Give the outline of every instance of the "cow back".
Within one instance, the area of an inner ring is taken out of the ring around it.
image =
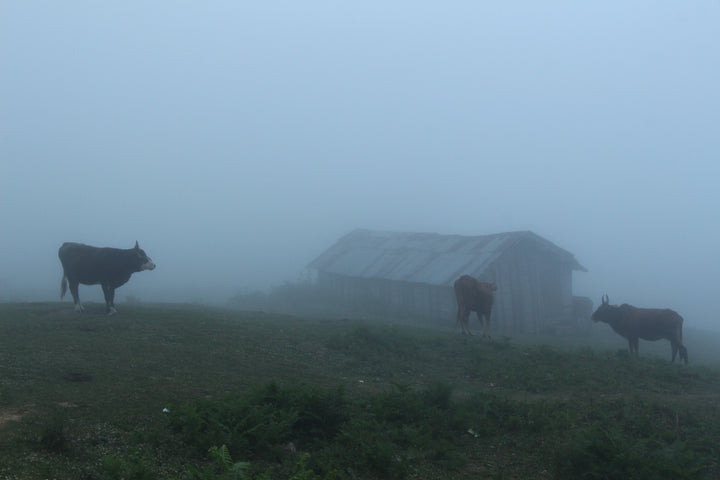
[[[622,304],[618,309],[619,318],[612,327],[619,333],[626,334],[648,340],[655,340],[663,338],[682,338],[682,328],[684,320],[678,313],[670,309],[639,308],[626,304]]]
[[[124,249],[91,246],[79,243],[66,242],[58,249],[58,256],[62,264],[65,276],[70,280],[86,284],[106,283],[110,285],[118,286],[124,284],[134,272],[141,271],[145,265],[150,265],[152,270],[154,266],[143,250],[138,248]]]

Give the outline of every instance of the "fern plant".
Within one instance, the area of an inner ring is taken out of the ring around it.
[[[232,458],[229,452],[227,445],[224,444],[220,447],[214,446],[209,449],[210,456],[220,465],[224,472],[223,478],[226,478],[230,480],[244,480],[249,478],[247,475],[247,471],[250,467],[250,462],[233,462]]]
[[[200,468],[193,466],[188,466],[187,474],[187,478],[194,480],[250,480],[248,472],[251,466],[250,462],[233,462],[232,458],[227,445],[223,444],[221,447],[213,446],[208,450],[209,455],[216,463],[215,467],[207,467]]]

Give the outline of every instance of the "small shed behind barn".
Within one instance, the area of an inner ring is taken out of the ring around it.
[[[506,334],[521,333],[535,333],[575,327],[577,322],[572,291],[572,271],[587,271],[572,254],[530,231],[512,232],[478,236],[444,235],[440,234],[374,231],[358,229],[347,234],[309,264],[309,268],[317,271],[318,284],[331,289],[349,301],[375,301],[396,309],[444,322],[454,322],[457,308],[452,285],[463,273],[498,285],[492,319],[493,331]]]

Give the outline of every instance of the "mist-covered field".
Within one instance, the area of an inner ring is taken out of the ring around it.
[[[272,1],[35,2],[3,0],[0,19],[0,479],[144,480],[149,479],[478,479],[719,478],[720,309],[717,303],[718,246],[720,83],[720,2],[569,2],[382,2]],[[570,294],[652,308],[671,308],[683,316],[690,365],[671,364],[668,342],[640,342],[640,358],[628,358],[626,342],[604,325],[581,326],[573,336],[498,336],[492,341],[460,336],[451,319],[420,319],[361,299],[349,308],[324,297],[302,306],[292,283],[309,279],[308,266],[337,240],[355,229],[475,236],[529,230],[571,253],[586,270],[572,273]],[[76,315],[69,302],[57,303],[62,272],[57,250],[66,242],[125,249],[139,244],[158,268],[136,275],[118,292],[119,316],[105,317],[100,287],[79,288],[89,313]]]
[[[685,332],[691,365],[670,364],[668,342],[641,343],[641,358],[633,359],[617,350],[627,348],[623,339],[606,337],[593,344],[589,338],[560,337],[540,339],[498,338],[493,341],[464,336],[450,328],[435,328],[389,317],[369,319],[306,317],[178,304],[119,305],[120,314],[106,317],[101,304],[88,304],[89,313],[77,315],[68,303],[0,304],[0,477],[10,479],[46,478],[79,479],[207,479],[534,478],[667,478],[708,479],[720,476],[720,411],[720,371],[700,332]]]

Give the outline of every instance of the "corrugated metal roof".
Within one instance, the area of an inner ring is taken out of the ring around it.
[[[424,283],[434,285],[451,285],[462,273],[480,277],[508,249],[521,240],[531,239],[570,265],[571,269],[586,271],[575,259],[573,255],[530,231],[512,232],[480,236],[443,235],[434,233],[414,233],[355,230],[342,238],[307,266],[320,271],[353,277],[383,279],[398,281]]]

